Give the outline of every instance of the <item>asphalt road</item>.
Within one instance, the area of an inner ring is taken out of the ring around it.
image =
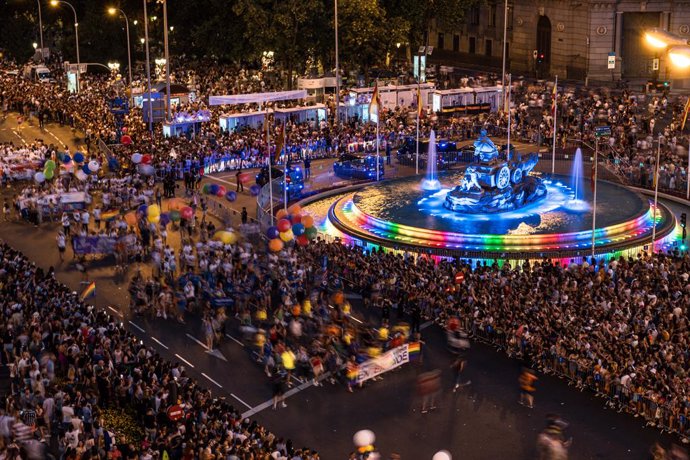
[[[425,329],[422,336],[426,342],[423,366],[408,365],[385,375],[383,381],[372,383],[350,395],[342,385],[314,387],[295,380],[296,389],[287,401],[288,408],[272,411],[266,403],[271,397],[270,385],[260,366],[253,362],[238,333],[233,330],[215,353],[207,353],[203,345],[199,318],[188,316],[186,325],[158,318],[133,317],[128,313],[127,284],[114,283],[112,267],[106,262],[94,262],[89,275],[97,284],[95,304],[120,317],[130,330],[168,359],[184,363],[191,374],[218,395],[224,397],[281,436],[291,437],[298,444],[316,448],[324,459],[343,459],[352,449],[351,437],[358,429],[369,428],[377,434],[377,445],[385,457],[392,452],[400,453],[403,459],[419,460],[428,459],[439,449],[447,449],[458,459],[533,459],[535,439],[548,413],[558,413],[570,422],[569,434],[574,438],[570,459],[644,459],[650,445],[656,440],[669,444],[672,439],[644,426],[640,419],[606,410],[602,400],[589,393],[582,393],[553,377],[540,375],[535,409],[529,410],[517,404],[518,395],[517,380],[521,364],[490,347],[474,344],[469,356],[469,365],[466,375],[473,383],[458,393],[452,393],[451,354],[446,350],[443,333],[433,325]],[[69,262],[60,263],[54,239],[54,227],[49,224],[36,228],[25,223],[1,222],[0,236],[42,267],[55,266],[58,279],[80,291],[80,276]],[[443,391],[436,411],[421,415],[415,392],[416,374],[427,369],[442,369]],[[234,206],[250,205],[253,198],[243,196]],[[0,128],[0,141],[16,134]],[[361,318],[374,314],[357,309],[356,315]],[[221,179],[231,181],[235,176],[219,175]],[[329,173],[325,167],[319,176]],[[316,180],[331,180],[326,176]]]

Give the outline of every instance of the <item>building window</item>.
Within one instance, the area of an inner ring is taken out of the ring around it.
[[[489,39],[485,40],[485,55],[490,57],[491,55],[492,57],[492,44],[493,44],[492,40],[487,40]]]
[[[453,37],[453,51],[455,52],[459,52],[460,50],[460,36],[456,34]]]
[[[468,18],[470,26],[471,25],[479,25],[479,7],[477,6],[473,6],[469,11]]]
[[[475,54],[476,52],[476,38],[474,37],[469,37],[469,48],[468,52],[471,54]]]
[[[496,27],[496,19],[497,11],[496,4],[491,4],[490,6],[489,4],[488,17],[488,27]]]
[[[438,49],[444,49],[444,33],[438,33],[438,40],[437,45]]]

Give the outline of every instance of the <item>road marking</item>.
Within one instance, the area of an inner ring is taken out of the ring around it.
[[[292,375],[291,374],[291,378],[295,380],[301,384],[305,383],[304,380],[303,380],[296,376]]]
[[[217,386],[222,389],[223,387],[216,381],[210,377],[206,374],[202,372],[201,375],[203,376],[211,382],[215,384]]]
[[[363,321],[360,320],[352,315],[348,316],[353,320],[359,323],[359,324],[363,324]],[[335,309],[335,307],[329,304],[328,307],[332,309]]]
[[[145,333],[145,330],[133,322],[132,321],[128,321],[130,325],[131,325],[137,329],[142,333]]]
[[[21,136],[17,130],[13,128],[13,129],[10,130],[25,144],[27,144],[27,143],[23,136]]]
[[[66,148],[67,146],[67,144],[65,143],[53,133],[49,130],[46,128],[43,129],[61,144]]]
[[[242,414],[242,417],[245,418],[252,416],[272,406],[274,400],[270,399],[255,407],[246,412]],[[306,382],[288,391],[284,395],[284,400],[304,390],[313,385],[313,380],[311,379]],[[321,382],[330,376],[330,372],[325,372],[327,373],[322,374],[318,380],[320,382]]]
[[[252,409],[252,407],[244,401],[234,394],[232,392],[231,395],[233,397],[241,403],[243,404],[250,409]],[[245,418],[244,416],[243,418]]]
[[[237,183],[236,182],[232,182],[216,177],[211,176],[207,176],[208,179],[211,180],[219,181],[232,186],[237,187]]]
[[[193,336],[187,333],[186,336],[201,346],[205,349],[208,350],[208,347],[203,343],[199,340]]]
[[[156,338],[152,336],[151,339],[167,350],[170,348],[164,344],[159,340]]]
[[[175,356],[188,365],[192,368],[196,367],[195,366],[178,354],[175,354]]]
[[[114,312],[116,315],[123,316],[123,314],[122,313],[111,306],[108,306],[107,308]]]
[[[429,327],[434,324],[434,321],[432,320],[430,320],[424,323],[420,326],[420,331],[425,329]]]
[[[228,334],[225,336],[229,338],[238,344],[243,347],[245,347],[245,345],[243,343],[232,336]]]

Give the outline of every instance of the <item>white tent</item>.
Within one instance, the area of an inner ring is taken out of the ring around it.
[[[287,91],[262,93],[255,93],[235,95],[211,96],[209,98],[209,105],[235,105],[255,103],[259,104],[263,104],[267,102],[291,100],[296,99],[303,99],[307,97],[307,90],[295,90],[291,91]]]

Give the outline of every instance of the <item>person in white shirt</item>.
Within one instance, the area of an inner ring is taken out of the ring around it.
[[[81,219],[82,227],[84,232],[88,232],[88,228],[90,220],[90,215],[88,211],[84,210],[81,214]]]
[[[64,261],[64,254],[66,247],[66,238],[64,233],[63,232],[59,232],[56,238],[59,255],[61,261]]]

